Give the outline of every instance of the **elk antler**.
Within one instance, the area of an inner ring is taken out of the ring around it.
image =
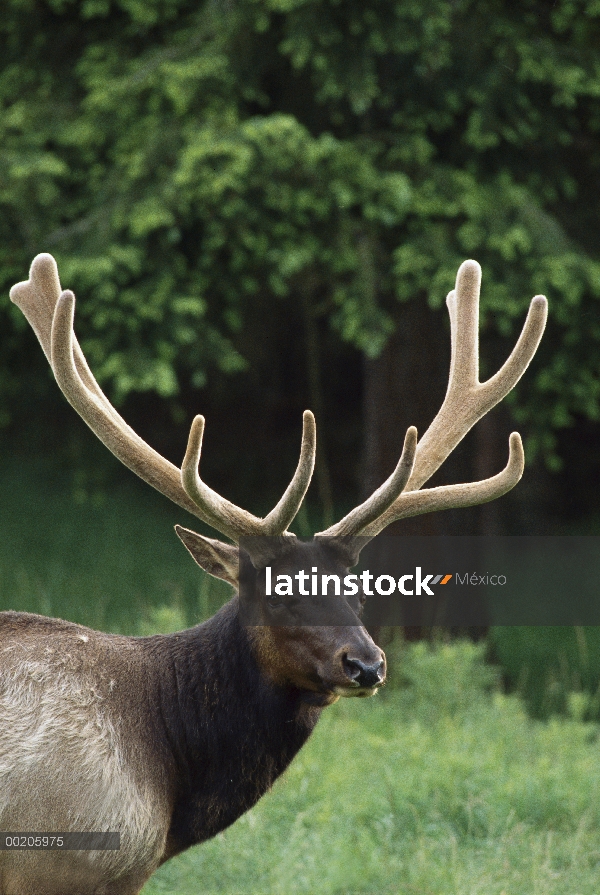
[[[544,330],[547,314],[547,299],[540,295],[533,298],[522,332],[510,356],[500,370],[484,383],[479,383],[479,368],[478,321],[481,268],[475,261],[465,261],[459,268],[455,288],[447,297],[451,328],[451,360],[448,388],[441,408],[417,447],[413,468],[404,491],[384,506],[377,499],[378,491],[337,523],[316,536],[370,539],[394,521],[412,516],[450,508],[464,507],[487,502],[501,496],[515,486],[521,477],[524,466],[523,447],[518,433],[512,433],[509,440],[509,458],[506,467],[496,476],[477,482],[418,490],[434,473],[476,422],[505,397],[522,376],[534,355]],[[381,508],[378,514],[373,511],[378,504]]]
[[[277,505],[263,521],[220,497],[190,472],[192,462],[198,466],[204,420],[200,416],[194,420],[184,466],[185,474],[155,451],[130,428],[112,406],[100,388],[89,368],[73,331],[75,298],[71,290],[61,291],[56,262],[50,254],[39,254],[32,262],[29,279],[14,286],[10,292],[11,299],[23,312],[34,330],[49,361],[58,384],[69,402],[103,443],[125,465],[145,481],[174,502],[235,541],[244,535],[284,534],[299,510],[312,476],[316,445],[315,419],[310,411],[304,412],[302,443],[299,462],[291,482]]]
[[[418,446],[415,427],[407,430],[402,454],[393,474],[369,499],[318,536],[370,539],[395,520],[447,508],[473,505],[497,498],[514,486],[522,475],[524,460],[520,437],[516,432],[510,436],[508,465],[498,475],[479,482],[419,490],[476,422],[514,387],[535,353],[545,325],[547,308],[544,296],[534,297],[521,336],[504,366],[484,384],[478,382],[478,310],[481,269],[475,261],[465,261],[458,271],[455,290],[446,298],[450,315],[452,349],[449,382],[443,405]],[[316,438],[315,421],[311,411],[304,412],[302,443],[299,462],[291,483],[274,509],[262,520],[226,500],[202,482],[198,472],[205,418],[197,416],[192,423],[186,454],[180,470],[147,445],[122,419],[103,393],[90,370],[73,331],[75,300],[73,292],[61,290],[56,263],[50,254],[40,254],[32,262],[29,280],[11,288],[11,300],[20,307],[35,331],[65,397],[104,444],[131,470],[167,497],[237,543],[242,536],[287,535],[287,530],[299,509],[310,482],[314,466]]]

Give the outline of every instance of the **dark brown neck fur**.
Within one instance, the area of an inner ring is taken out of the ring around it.
[[[321,708],[309,703],[310,696],[298,690],[274,685],[261,672],[252,651],[247,633],[238,619],[237,602],[236,597],[206,623],[175,635],[151,637],[141,641],[158,662],[155,666],[161,668],[158,726],[167,742],[174,761],[178,783],[169,836],[168,857],[192,845],[204,841],[227,827],[257,802],[284,770],[309,737],[320,715]]]

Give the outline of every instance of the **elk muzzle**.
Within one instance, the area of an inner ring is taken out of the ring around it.
[[[336,654],[335,661],[338,671],[336,685],[333,692],[340,696],[371,696],[383,685],[386,675],[386,662],[384,653],[373,641],[364,628],[359,628],[360,635],[356,643],[348,644]]]
[[[359,659],[355,659],[348,656],[344,656],[343,661],[344,671],[350,680],[359,687],[364,688],[373,688],[378,687],[383,683],[385,676],[385,662],[382,658],[377,662],[373,664],[367,664]]]

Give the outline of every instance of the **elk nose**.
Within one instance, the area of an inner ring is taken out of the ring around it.
[[[348,677],[360,687],[370,688],[378,686],[383,682],[385,664],[383,659],[372,665],[366,664],[357,659],[352,659],[346,656],[344,659],[344,670]]]

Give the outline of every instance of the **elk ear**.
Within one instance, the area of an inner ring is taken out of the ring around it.
[[[201,535],[176,524],[175,529],[176,533],[195,561],[208,574],[226,581],[237,589],[239,574],[239,547]]]

